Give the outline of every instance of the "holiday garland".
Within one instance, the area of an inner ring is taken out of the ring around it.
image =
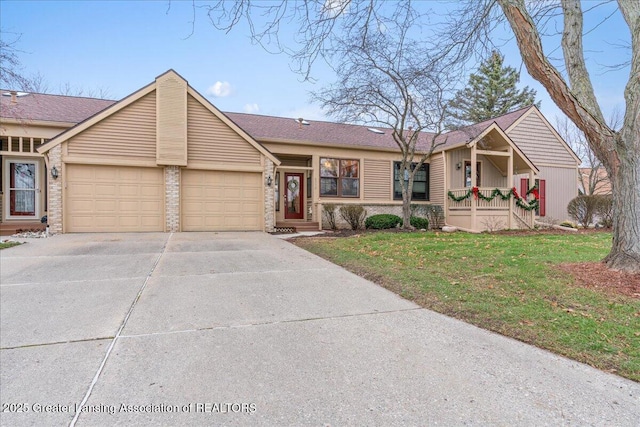
[[[478,187],[473,187],[468,190],[467,193],[459,197],[455,196],[450,190],[448,193],[448,197],[454,201],[459,202],[468,199],[473,195],[476,200],[481,199],[490,203],[495,197],[499,197],[503,200],[508,200],[513,196],[516,200],[516,205],[521,208],[527,211],[531,211],[539,207],[539,192],[537,186],[535,186],[527,191],[525,197],[528,197],[531,193],[534,197],[534,199],[528,202],[519,195],[515,187],[512,187],[507,193],[503,193],[500,189],[495,188],[488,197],[480,192]]]

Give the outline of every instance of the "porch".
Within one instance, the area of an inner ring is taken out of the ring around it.
[[[535,211],[538,204],[538,191],[534,188],[522,188],[519,195],[514,185],[519,176],[528,176],[528,182],[535,183],[535,177],[539,171],[498,126],[494,124],[467,143],[453,147],[447,151],[445,158],[445,209],[446,224],[471,232],[493,231],[505,229],[526,229],[534,227]]]

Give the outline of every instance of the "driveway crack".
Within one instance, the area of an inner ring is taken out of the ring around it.
[[[131,304],[126,314],[110,344],[103,359],[90,384],[88,389],[78,407],[81,408],[86,404],[105,366],[116,343],[120,337],[133,311],[146,287],[160,260],[165,253],[170,240],[174,233],[170,233],[153,265],[134,299]],[[69,427],[74,427],[82,411],[77,411],[69,425]]]

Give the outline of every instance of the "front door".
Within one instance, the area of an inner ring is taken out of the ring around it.
[[[38,163],[34,161],[19,161],[9,160],[7,169],[9,186],[8,189],[9,194],[8,213],[8,218],[33,218],[37,217],[37,212],[38,190],[37,186],[38,180]]]
[[[284,194],[285,216],[284,214],[285,219],[303,219],[304,217],[303,205],[304,199],[304,192],[303,188],[304,174],[300,173],[285,173],[285,190]]]

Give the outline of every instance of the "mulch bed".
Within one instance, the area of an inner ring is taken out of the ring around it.
[[[607,292],[628,296],[634,298],[640,299],[640,274],[634,274],[614,271],[607,268],[604,263],[598,262],[585,262],[583,263],[567,263],[557,266],[560,270],[570,273],[574,278],[574,285],[582,287],[600,290]]]

